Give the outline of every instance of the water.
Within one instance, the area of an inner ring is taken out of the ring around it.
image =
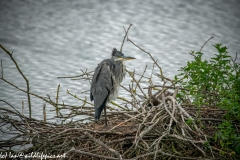
[[[215,37],[204,47],[203,52],[206,52],[205,58],[210,58],[215,52],[211,44],[222,43],[228,47],[230,55],[234,56],[236,52],[240,52],[239,48],[240,40],[240,1],[236,0],[214,0],[210,1],[194,0],[170,1],[166,0],[126,1],[113,1],[106,0],[102,1],[88,0],[79,1],[75,0],[71,1],[56,1],[40,0],[36,1],[26,0],[19,1],[13,0],[0,0],[0,43],[10,51],[13,52],[14,57],[25,75],[30,81],[31,92],[44,96],[48,93],[54,101],[58,84],[61,84],[60,93],[60,101],[74,105],[81,105],[81,102],[66,94],[67,89],[80,97],[89,96],[89,92],[80,93],[90,88],[89,82],[75,81],[68,79],[58,79],[59,76],[74,76],[82,73],[80,69],[92,71],[102,59],[109,58],[113,47],[120,48],[124,34],[123,26],[128,27],[130,23],[134,24],[130,31],[129,36],[135,43],[149,52],[157,59],[163,70],[164,75],[171,78],[177,73],[177,70],[193,58],[187,53],[191,50],[199,50],[205,41],[212,36]],[[147,72],[148,76],[150,74],[152,62],[148,55],[132,45],[131,43],[126,42],[123,49],[125,55],[136,57],[136,61],[130,61],[126,63],[128,70],[135,70],[139,73],[143,72],[145,65],[149,65]],[[0,99],[4,99],[20,111],[24,100],[25,112],[27,116],[27,95],[8,85],[0,80]],[[26,90],[26,84],[7,54],[0,50],[0,58],[3,62],[4,76],[7,80],[20,87]],[[32,113],[35,118],[42,119],[42,109],[44,102],[32,96]],[[53,117],[56,113],[51,111],[53,108],[47,104],[47,118]],[[124,91],[120,90],[121,96],[127,96]],[[9,107],[5,104],[0,102],[0,107]],[[128,85],[129,76],[123,83]],[[240,55],[236,60],[240,63]],[[155,84],[160,84],[160,81],[156,81]]]

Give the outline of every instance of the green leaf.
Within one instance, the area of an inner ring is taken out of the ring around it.
[[[219,50],[222,44],[216,44],[212,46],[216,47],[215,48]]]
[[[218,50],[220,53],[222,53],[226,52],[227,48],[226,46],[223,47]]]

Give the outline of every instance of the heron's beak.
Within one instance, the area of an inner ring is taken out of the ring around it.
[[[136,59],[136,58],[128,56],[123,56],[122,58],[124,61],[129,60],[131,60]]]

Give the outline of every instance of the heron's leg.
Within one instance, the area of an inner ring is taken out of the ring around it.
[[[107,127],[107,121],[106,108],[106,104],[104,108],[105,121],[105,127]]]

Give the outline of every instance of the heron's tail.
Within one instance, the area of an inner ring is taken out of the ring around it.
[[[100,119],[101,113],[104,108],[105,107],[106,107],[107,98],[106,98],[100,107],[94,107],[95,109],[95,116],[94,116],[96,121],[98,121]]]

